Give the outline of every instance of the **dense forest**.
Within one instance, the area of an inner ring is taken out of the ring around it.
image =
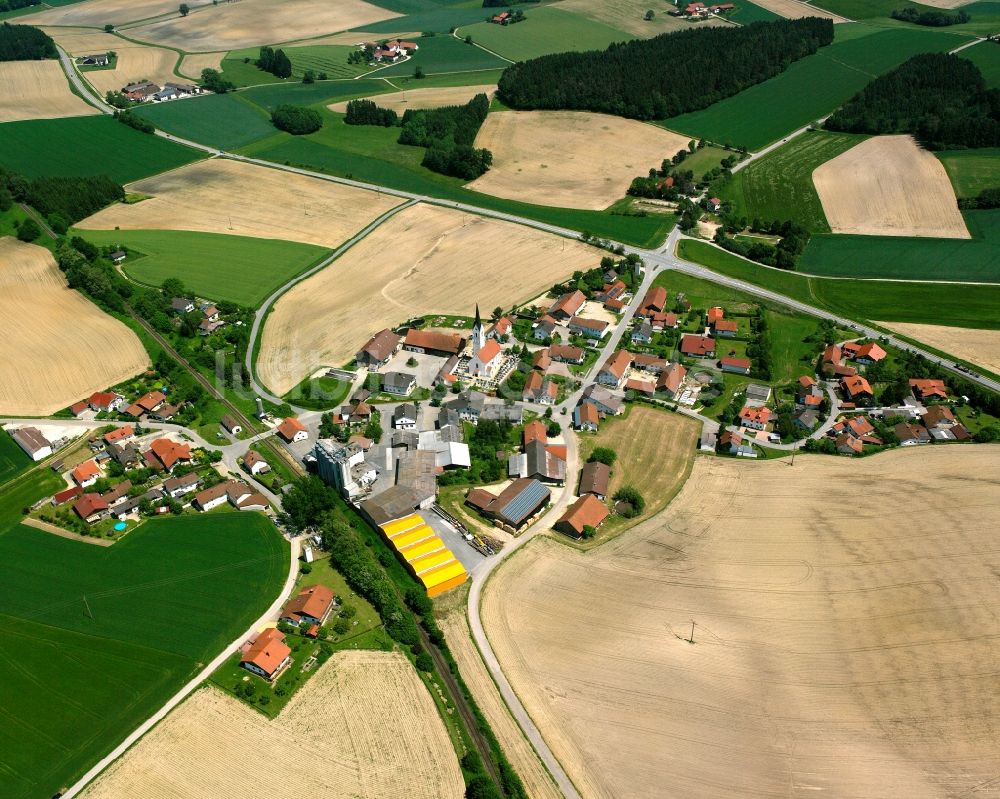
[[[891,15],[893,19],[930,27],[944,27],[968,22],[972,19],[969,14],[963,11],[951,14],[938,10],[919,11],[915,8],[911,7],[892,11]]]
[[[279,129],[295,135],[303,135],[318,131],[322,126],[322,118],[318,111],[312,108],[283,104],[274,109],[271,116],[273,124]]]
[[[664,34],[650,39],[613,44],[604,51],[570,52],[545,56],[509,66],[500,77],[498,95],[503,102],[516,109],[562,109],[595,111],[644,120],[661,119],[701,109],[783,72],[790,64],[833,42],[833,24],[829,19],[805,18],[756,23],[740,27],[709,27]]]
[[[34,60],[59,57],[54,41],[40,29],[25,25],[12,25],[5,21],[0,27],[0,61]]]
[[[40,5],[42,0],[0,0],[0,13],[18,10],[24,8]]]
[[[870,134],[911,133],[930,149],[952,147],[1000,147],[1000,90],[988,89],[980,71],[972,62],[951,54],[922,54],[912,58],[891,72],[877,78],[829,117],[825,124],[828,130]]]
[[[105,175],[84,177],[40,177],[28,179],[18,174],[0,169],[0,210],[6,210],[12,201],[27,203],[46,216],[49,224],[57,233],[64,233],[70,225],[94,213],[109,204],[124,199],[125,193],[123,187]]]

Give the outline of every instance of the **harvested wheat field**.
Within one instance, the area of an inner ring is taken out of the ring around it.
[[[941,162],[930,152],[921,148],[912,137],[904,135],[871,137],[815,169],[812,176],[832,233],[947,238],[971,238],[957,205],[953,187]]]
[[[103,53],[110,51],[117,51],[120,46],[129,46],[128,42],[115,35],[86,28],[60,27],[42,27],[43,31],[71,55],[81,55]]]
[[[292,41],[350,29],[370,23],[393,18],[400,15],[361,0],[338,0],[334,3],[329,0],[241,0],[235,3],[224,3],[194,11],[187,17],[178,16],[129,29],[129,37],[191,52],[208,52]]]
[[[257,365],[258,375],[269,389],[283,395],[319,366],[339,366],[350,360],[371,334],[421,314],[470,313],[477,302],[482,308],[507,307],[534,296],[575,270],[589,268],[599,260],[599,252],[583,244],[519,225],[427,205],[414,205],[393,216],[327,268],[297,285],[279,299],[265,323]]]
[[[22,243],[11,237],[0,237],[0,318],[9,320],[0,351],[0,415],[42,416],[51,414],[90,394],[131,377],[147,368],[150,360],[139,339],[129,328],[103,312],[77,292],[69,289],[50,252],[36,245]]]
[[[30,119],[46,119],[95,114],[99,111],[72,92],[65,74],[56,60],[39,61],[16,61],[0,62],[0,85],[3,89],[0,93],[0,122],[6,122]]]
[[[213,53],[203,53],[189,54],[184,56],[179,67],[179,71],[192,80],[200,80],[203,69],[210,69],[221,70],[221,63],[223,58],[227,55],[227,51],[222,51]]]
[[[895,332],[914,339],[958,358],[983,367],[1000,375],[1000,330],[972,329],[925,324],[894,322],[875,322],[879,325]]]
[[[492,97],[497,88],[495,83],[483,85],[418,89],[378,95],[370,97],[379,107],[394,110],[401,116],[407,109],[428,109],[454,105],[466,104],[480,92]],[[346,113],[347,101],[327,106],[333,112]]]
[[[294,42],[297,46],[306,45],[312,46],[317,45],[343,45],[350,46],[362,44],[367,42],[380,41],[393,38],[412,39],[421,36],[421,31],[407,30],[374,32],[370,32],[353,30],[354,31],[345,31],[315,38],[308,38]]]
[[[503,111],[489,114],[474,145],[492,150],[493,166],[486,174],[466,186],[471,189],[496,196],[537,204],[596,210],[605,208],[623,196],[634,177],[642,175],[688,145],[689,139],[655,126],[633,120],[586,112],[560,111]]]
[[[114,48],[117,55],[117,61],[114,69],[91,70],[82,74],[103,96],[109,91],[116,91],[127,84],[145,79],[161,85],[169,81],[179,81],[173,70],[178,60],[177,52],[163,48],[147,46],[126,45]]]
[[[81,229],[187,230],[286,240],[332,247],[340,244],[381,214],[400,203],[396,198],[331,182],[226,159],[212,159],[191,164],[172,171],[130,184],[127,190],[152,197],[137,204],[117,204],[108,207],[77,224]]]
[[[298,799],[321,796],[327,799],[460,799],[465,787],[456,755],[431,697],[403,654],[366,651],[338,652],[311,678],[274,721],[214,687],[199,690],[107,770],[83,795],[89,799],[121,799],[138,796],[147,799],[226,799],[236,796],[275,799]]]
[[[864,460],[802,455],[794,463],[697,457],[691,479],[666,511],[596,551],[581,554],[544,537],[532,542],[493,575],[483,596],[484,623],[493,648],[526,708],[584,797],[775,797],[824,795],[839,798],[971,796],[1000,773],[999,581],[1000,446],[957,445],[893,451]]]
[[[976,0],[921,0],[922,5],[930,6],[941,9],[954,9],[976,2]]]
[[[641,38],[645,38],[690,27],[691,23],[679,17],[670,16],[666,7],[656,9],[654,19],[650,21],[645,20],[644,15],[651,5],[645,0],[564,0],[559,4],[560,9],[574,12],[580,15]],[[723,20],[713,16],[698,23],[699,27],[704,26],[726,24]]]
[[[171,0],[86,0],[86,2],[60,6],[29,16],[25,21],[33,25],[79,26],[101,29],[107,24],[118,26],[167,14],[178,15],[178,3]],[[191,3],[193,16],[200,2]]]
[[[762,7],[785,18],[793,19],[807,17],[829,18],[836,24],[850,21],[841,16],[818,7],[816,5],[804,3],[799,0],[754,0],[754,4]]]

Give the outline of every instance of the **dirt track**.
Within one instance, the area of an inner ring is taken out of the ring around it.
[[[593,553],[580,554],[544,538],[526,547],[492,577],[483,598],[486,630],[507,675],[548,742],[585,797],[744,797],[825,795],[841,798],[972,796],[1000,774],[998,662],[1000,553],[993,532],[1000,528],[1000,446],[940,446],[896,451],[861,460],[814,456],[756,463],[698,457],[691,480],[664,513]]]
[[[225,159],[209,159],[131,184],[127,190],[153,197],[139,203],[111,205],[79,223],[81,229],[162,229],[189,230],[288,240],[331,247],[338,246],[369,222],[399,203],[395,198],[322,180]]]
[[[299,799],[318,796],[327,799],[460,799],[465,788],[456,755],[430,695],[407,660],[399,653],[347,651],[336,654],[316,673],[274,721],[212,686],[198,691],[103,774],[83,795],[89,799],[228,799],[239,796],[251,799]]]
[[[0,318],[8,320],[0,360],[0,414],[14,416],[39,416],[51,414],[90,394],[131,377],[148,367],[148,356],[137,336],[127,327],[102,311],[76,291],[69,289],[51,254],[42,247],[22,243],[11,237],[0,237]]]
[[[68,81],[57,60],[42,61],[13,61],[0,63],[0,122],[6,122],[31,119],[47,119],[87,115],[99,113],[96,109],[71,92]]]
[[[947,353],[1000,374],[1000,331],[994,330],[961,328],[933,325],[892,322],[875,322],[877,324],[926,344]]]
[[[277,301],[263,329],[256,371],[264,385],[281,396],[319,366],[339,366],[349,361],[369,336],[383,328],[395,326],[415,316],[448,313],[471,314],[477,301],[482,309],[505,308],[536,295],[575,270],[591,268],[600,261],[600,252],[585,245],[519,225],[432,206],[416,205],[393,216],[327,268],[294,287]]]
[[[957,205],[955,193],[943,165],[932,153],[919,147],[912,137],[903,135],[871,137],[816,168],[812,177],[832,232],[865,235],[971,238]]]
[[[634,177],[647,175],[651,167],[659,167],[664,158],[669,158],[688,145],[690,139],[649,124],[607,115],[568,111],[491,112],[478,135],[474,145],[492,150],[493,166],[488,172],[468,185],[473,190],[501,197],[537,204],[596,210],[605,208],[623,196]]]
[[[485,93],[491,98],[496,89],[496,84],[420,89],[396,92],[370,97],[379,107],[394,110],[401,116],[407,109],[427,109],[468,103],[476,94]],[[341,113],[346,113],[347,101],[327,106],[330,110]]]

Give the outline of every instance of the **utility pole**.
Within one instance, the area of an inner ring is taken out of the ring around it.
[[[692,619],[691,624],[691,632],[689,640],[688,638],[688,643],[693,644],[694,640],[695,623]]]

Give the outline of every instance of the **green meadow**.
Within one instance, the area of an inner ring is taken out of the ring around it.
[[[6,431],[0,430],[0,486],[29,467],[33,463],[30,459]]]
[[[983,42],[958,53],[959,56],[972,62],[979,68],[989,88],[1000,88],[1000,45],[993,42]],[[1000,32],[1000,24],[996,28]]]
[[[220,95],[206,95],[173,102],[143,105],[137,110],[138,114],[169,133],[220,149],[234,149],[276,132],[267,112],[244,99],[243,93]]]
[[[963,198],[975,197],[985,188],[1000,188],[1000,149],[990,148],[977,149],[949,151],[941,151],[934,153],[943,163],[958,197]]]
[[[372,76],[388,78],[413,75],[418,65],[426,75],[496,69],[506,67],[508,62],[487,51],[452,36],[435,36],[416,39],[418,49],[409,60],[378,69]]]

